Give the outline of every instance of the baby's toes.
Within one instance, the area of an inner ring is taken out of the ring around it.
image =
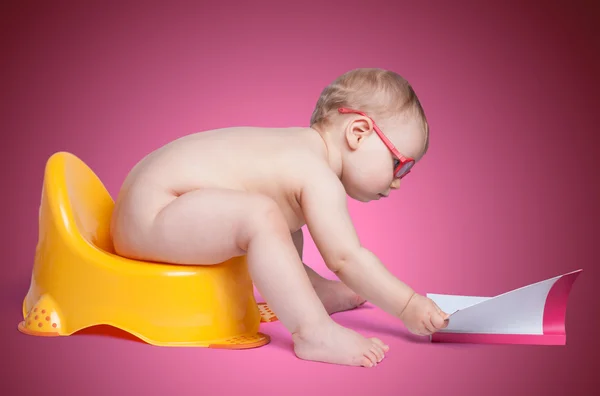
[[[380,346],[376,344],[373,344],[373,345],[370,350],[370,351],[374,353],[377,358],[377,362],[380,363],[384,356],[384,353]]]
[[[382,342],[380,339],[376,338],[371,338],[372,343],[373,342],[382,348],[383,351],[386,352],[389,350],[389,346]]]
[[[373,367],[377,365],[378,359],[376,355],[373,351],[369,350],[367,351],[365,351],[364,356],[368,358],[372,365],[366,367]]]

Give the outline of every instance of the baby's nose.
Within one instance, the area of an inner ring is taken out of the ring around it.
[[[390,185],[390,188],[394,189],[398,189],[400,185],[400,180],[401,179],[395,178]]]

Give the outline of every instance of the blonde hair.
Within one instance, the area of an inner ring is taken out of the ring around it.
[[[409,115],[416,116],[421,123],[426,136],[425,153],[429,145],[429,128],[425,114],[417,95],[407,80],[395,72],[377,68],[360,68],[347,72],[336,79],[322,91],[311,117],[310,122],[310,127],[326,125],[330,122],[332,115],[336,114],[339,107],[346,107],[362,111],[376,120],[377,124],[384,119],[397,115]]]

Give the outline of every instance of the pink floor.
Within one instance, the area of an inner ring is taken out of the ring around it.
[[[457,345],[431,344],[425,339],[408,335],[404,329],[377,309],[368,305],[358,310],[335,315],[336,320],[366,335],[377,336],[389,343],[391,349],[382,363],[372,369],[346,367],[302,361],[294,356],[289,336],[279,322],[262,325],[262,330],[272,336],[272,342],[262,348],[238,351],[186,348],[162,348],[150,346],[122,333],[103,329],[63,338],[42,338],[26,336],[16,330],[19,314],[19,301],[25,285],[21,281],[19,286],[3,284],[1,304],[2,358],[8,366],[3,372],[0,395],[120,395],[129,394],[152,395],[240,395],[363,395],[373,393],[384,395],[509,395],[558,394],[588,395],[591,386],[598,383],[595,371],[588,363],[594,358],[585,322],[568,321],[568,347]],[[593,286],[584,276],[573,292],[571,305],[581,304],[586,289]]]

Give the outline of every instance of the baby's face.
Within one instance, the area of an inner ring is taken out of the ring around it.
[[[342,176],[342,180],[350,197],[360,201],[365,202],[379,199],[388,195],[400,186],[400,180],[394,177],[394,170],[398,160],[374,131],[353,151],[349,152]],[[417,162],[422,158],[424,152],[426,136],[418,119],[404,119],[386,122],[378,125],[381,130],[388,138],[402,155],[412,158]]]

